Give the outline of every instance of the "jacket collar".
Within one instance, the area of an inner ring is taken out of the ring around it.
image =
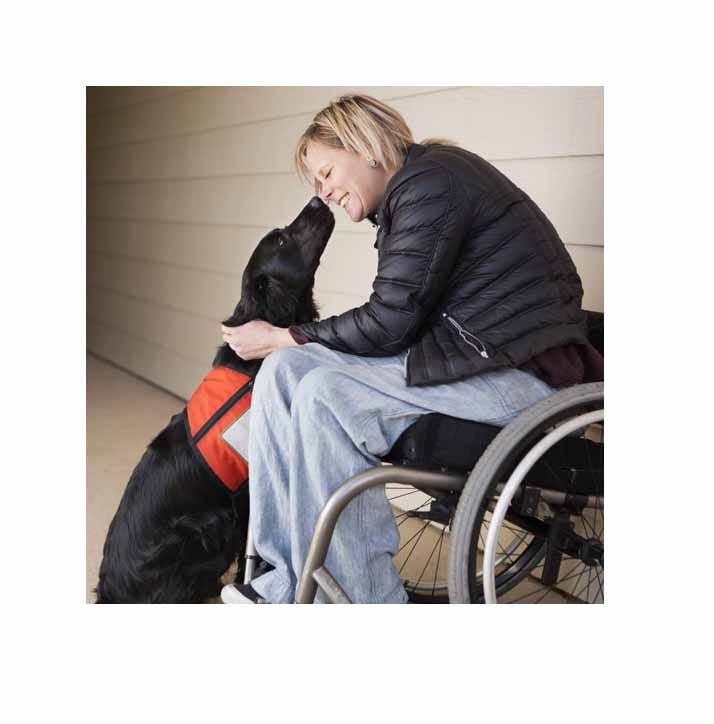
[[[415,143],[408,147],[407,153],[401,170],[410,163],[417,159],[427,150],[426,146]],[[381,220],[384,201],[379,209],[374,211],[366,217],[373,225],[377,227],[381,226]],[[384,198],[386,199],[396,177],[399,175],[399,170],[391,179],[386,188]]]
[[[427,146],[418,143],[414,143],[408,148],[407,155],[405,159],[404,166],[417,159],[427,150]]]

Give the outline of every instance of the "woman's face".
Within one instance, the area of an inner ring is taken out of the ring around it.
[[[309,143],[306,150],[305,161],[314,178],[320,182],[320,197],[328,204],[332,202],[342,207],[353,222],[360,222],[370,213],[378,209],[382,202],[387,184],[395,172],[386,171],[380,163],[374,168],[370,167],[367,160],[356,153],[342,149],[335,149],[316,143]]]

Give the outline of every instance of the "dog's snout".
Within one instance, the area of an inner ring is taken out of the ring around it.
[[[320,197],[318,196],[314,196],[309,203],[308,206],[314,209],[317,209],[322,207],[326,205],[324,203]]]

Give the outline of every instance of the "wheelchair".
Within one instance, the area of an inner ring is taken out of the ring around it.
[[[320,513],[296,594],[296,603],[313,603],[319,587],[329,603],[351,603],[346,593],[324,565],[332,534],[342,509],[358,494],[371,486],[382,485],[392,506],[401,539],[395,561],[411,603],[604,603],[604,383],[589,383],[563,389],[524,411],[503,428],[437,414],[426,414],[404,432],[380,465],[352,477],[333,493]],[[604,355],[604,315],[587,311],[589,340]],[[248,583],[254,575],[257,555],[250,537],[247,544],[244,580]]]

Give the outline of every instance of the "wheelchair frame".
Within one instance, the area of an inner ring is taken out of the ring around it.
[[[317,520],[304,568],[297,586],[295,603],[305,604],[314,603],[319,586],[330,603],[352,603],[338,582],[324,565],[334,529],[341,513],[351,500],[368,488],[389,483],[410,485],[422,492],[433,496],[435,492],[462,493],[466,484],[477,483],[483,487],[483,483],[472,479],[478,465],[469,473],[443,472],[411,466],[381,465],[359,473],[342,484],[331,496],[323,508]],[[493,512],[484,555],[483,583],[486,603],[496,603],[495,570],[495,552],[498,533],[511,501],[525,476],[540,456],[562,438],[592,423],[604,419],[604,409],[599,409],[563,422],[532,448],[513,472],[506,483],[497,485],[499,500]],[[548,402],[557,404],[559,396],[564,399],[580,393],[602,399],[603,383],[574,386],[558,392],[517,416],[489,446],[489,451],[504,434],[507,440],[509,430],[517,429],[521,421]],[[245,583],[253,579],[257,554],[249,531],[246,550]],[[571,494],[543,487],[539,488],[543,500],[556,504],[564,503]],[[585,507],[602,506],[603,498],[585,496]]]

